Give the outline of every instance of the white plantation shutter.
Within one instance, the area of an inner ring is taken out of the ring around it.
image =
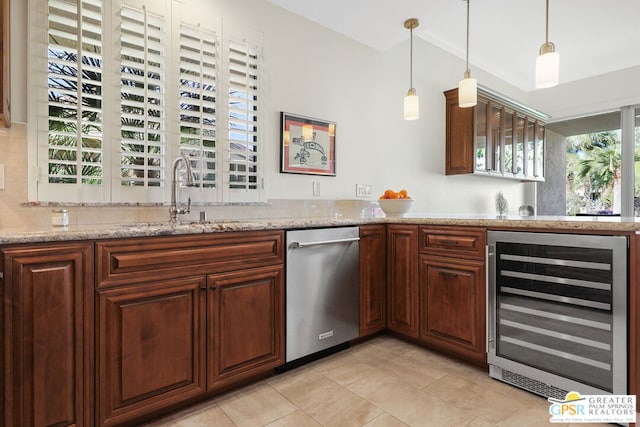
[[[121,166],[121,185],[128,186],[161,187],[165,182],[165,122],[166,118],[165,105],[165,29],[166,25],[163,18],[144,10],[123,6],[121,10],[121,37],[120,44],[121,66]]]
[[[29,167],[38,168],[38,180],[29,180],[29,196],[44,202],[168,202],[173,159],[182,154],[190,156],[196,176],[196,187],[187,190],[196,202],[262,202],[260,95],[262,83],[262,34],[240,25],[225,25],[214,4],[189,0],[27,0],[29,10],[29,151]]]
[[[179,77],[179,112],[180,154],[186,155],[193,159],[192,166],[195,177],[195,186],[209,190],[205,198],[209,200],[218,198],[216,193],[211,190],[216,189],[219,177],[218,172],[217,113],[216,103],[217,81],[217,39],[215,33],[202,30],[201,28],[180,24],[179,57],[180,70]]]
[[[101,0],[49,0],[48,5],[48,76],[48,124],[47,153],[40,158],[47,158],[47,184],[101,185],[103,181],[102,86],[102,31],[101,24],[102,4]],[[46,190],[52,188],[45,184],[42,189]]]
[[[258,47],[245,42],[231,40],[228,42],[227,57],[228,110],[228,174],[226,184],[232,200],[239,197],[245,200],[258,199],[260,193],[259,172],[259,119],[259,91],[261,83],[259,77],[261,70],[261,54]],[[243,196],[236,196],[239,190],[249,194]]]

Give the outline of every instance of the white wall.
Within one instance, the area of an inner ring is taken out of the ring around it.
[[[268,199],[312,199],[312,181],[320,181],[322,199],[351,199],[355,197],[355,184],[372,184],[375,197],[388,188],[397,190],[404,188],[417,200],[413,213],[438,214],[494,214],[494,194],[501,189],[510,203],[512,213],[516,213],[519,205],[533,203],[530,185],[512,181],[469,176],[445,176],[445,103],[443,91],[456,86],[464,71],[464,61],[418,38],[414,38],[414,85],[420,97],[421,118],[416,122],[402,120],[402,100],[409,86],[409,41],[405,42],[385,52],[380,52],[355,42],[262,0],[196,0],[199,4],[189,9],[192,15],[221,17],[224,22],[245,22],[249,28],[263,32],[266,79],[263,98],[264,138],[263,166]],[[337,177],[280,174],[280,111],[337,121],[336,149]],[[23,122],[27,119],[26,92],[26,0],[12,0],[12,98],[14,120]],[[522,102],[527,102],[527,94],[472,66],[471,71],[481,84]],[[535,98],[542,106],[541,98]]]

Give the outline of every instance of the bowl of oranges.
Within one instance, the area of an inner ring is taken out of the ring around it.
[[[378,201],[380,206],[387,216],[392,216],[394,215],[399,216],[406,215],[412,207],[414,200],[408,195],[406,190],[403,189],[398,192],[388,189],[379,197]]]

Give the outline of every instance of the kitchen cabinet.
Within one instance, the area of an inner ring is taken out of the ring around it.
[[[98,424],[102,426],[128,424],[191,402],[263,374],[284,363],[284,295],[282,231],[256,232],[116,240],[96,243],[98,312],[97,334],[98,384],[97,390]]]
[[[487,89],[479,86],[477,106],[469,108],[460,108],[458,102],[458,88],[445,91],[446,105],[446,152],[445,171],[446,175],[467,174],[516,179],[524,181],[544,181],[545,122],[551,117]]]
[[[205,392],[205,307],[206,293],[205,278],[201,276],[163,281],[153,281],[140,285],[116,287],[98,292],[98,419],[101,426],[116,425],[170,405],[188,400]]]
[[[10,127],[11,123],[10,104],[11,87],[10,84],[10,0],[0,0],[0,44],[2,47],[2,53],[0,56],[0,113],[4,127]]]
[[[216,390],[253,376],[257,372],[266,372],[284,363],[284,269],[282,265],[274,266],[243,270],[239,272],[213,275],[208,277],[208,353],[208,390]]]
[[[419,292],[420,296],[420,340],[429,346],[482,366],[486,364],[485,344],[486,316],[485,268],[484,255],[486,240],[486,230],[479,228],[451,227],[431,227],[421,226],[420,231]]]
[[[360,259],[359,271],[360,279],[360,336],[363,337],[384,330],[386,325],[386,225],[365,225],[360,227],[359,255]]]
[[[1,250],[3,274],[4,316],[4,356],[3,425],[8,426],[92,426],[93,384],[93,245],[89,242],[5,247]]]
[[[411,225],[389,224],[387,228],[387,329],[412,338],[417,338],[419,329],[418,314],[419,305],[418,300],[418,225]]]

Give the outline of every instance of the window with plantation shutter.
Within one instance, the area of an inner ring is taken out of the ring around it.
[[[180,72],[179,76],[180,154],[185,155],[193,159],[192,166],[195,177],[195,186],[205,189],[216,189],[218,180],[217,112],[216,103],[217,81],[217,39],[215,33],[206,31],[200,28],[181,24],[180,29],[179,54]]]
[[[165,179],[165,94],[165,24],[164,19],[145,10],[139,10],[123,5],[121,13],[120,57],[121,81],[120,93],[121,111],[121,185],[128,186],[158,187],[164,185]]]
[[[196,176],[194,188],[184,189],[183,195],[197,202],[256,202],[262,199],[259,105],[262,74],[262,33],[250,29],[215,16],[218,11],[214,4],[191,0],[27,0],[28,4],[29,38],[29,168],[37,172],[37,180],[29,180],[29,198],[44,202],[129,202],[166,203],[170,200],[173,162],[178,155],[188,156]]]
[[[103,176],[102,65],[102,33],[101,24],[102,2],[98,0],[71,1],[67,0],[49,0],[48,5],[48,30],[47,63],[48,97],[47,182],[51,184],[96,185],[102,184]]]
[[[228,42],[227,57],[228,111],[228,187],[232,199],[237,191],[252,192],[258,195],[260,187],[259,179],[259,93],[260,83],[259,78],[261,54],[258,47],[245,42],[231,40]]]

